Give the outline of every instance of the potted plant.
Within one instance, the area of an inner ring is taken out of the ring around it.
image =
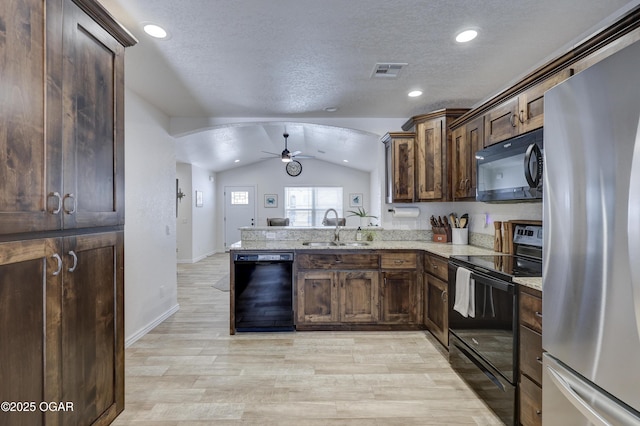
[[[352,213],[347,217],[356,216],[360,217],[360,226],[363,227],[369,226],[370,222],[371,221],[367,218],[373,218],[377,219],[377,217],[369,214],[366,211],[363,207],[358,207],[357,210],[352,210],[348,211],[348,213]]]

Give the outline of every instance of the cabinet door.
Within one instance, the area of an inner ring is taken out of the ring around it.
[[[113,232],[65,238],[62,308],[62,401],[74,401],[74,411],[62,413],[64,424],[90,424],[98,420],[107,423],[124,409],[124,393],[123,284],[124,280],[123,257],[123,232]]]
[[[59,110],[59,87],[54,73],[59,52],[55,52],[56,37],[54,25],[45,26],[45,13],[55,22],[56,5],[40,0],[5,0],[0,3],[0,136],[0,217],[0,234],[58,229],[61,225],[61,215],[49,213],[56,211],[59,199],[48,194],[61,191],[59,135],[59,120],[45,120],[45,110],[54,111]]]
[[[387,323],[417,324],[420,317],[421,298],[418,291],[418,286],[417,273],[413,271],[386,271],[382,273],[381,296],[381,321]]]
[[[437,200],[443,198],[443,188],[446,177],[443,161],[444,156],[446,152],[445,141],[442,136],[444,119],[440,118],[430,120],[416,124],[416,141],[417,155],[416,159],[417,167],[417,197],[420,201]]]
[[[379,275],[378,271],[356,271],[352,272],[341,272],[338,274],[340,285],[340,321],[347,323],[370,323],[377,322],[379,317],[379,306],[378,302],[379,294],[379,284],[378,286]]]
[[[470,156],[471,147],[467,137],[465,125],[456,129],[452,133],[452,151],[453,156],[452,167],[452,181],[453,195],[454,199],[462,199],[467,197],[467,184],[470,180],[470,169],[471,171]]]
[[[406,201],[410,202],[414,200],[414,184],[415,180],[414,155],[414,142],[413,138],[403,138],[401,139],[394,139],[393,144],[393,202],[400,202]]]
[[[518,128],[518,98],[516,97],[507,101],[491,110],[484,115],[484,139],[486,147],[517,135],[519,131]]]
[[[424,316],[426,328],[446,347],[448,347],[448,288],[447,283],[428,274],[424,274],[425,290],[425,299]]]
[[[124,156],[123,123],[124,88],[123,81],[124,47],[88,16],[71,0],[65,0],[64,5],[65,10],[63,32],[64,59],[63,66],[63,136],[64,184],[63,207],[65,228],[73,228],[116,225],[124,223]]]
[[[299,271],[297,274],[297,282],[296,286],[298,307],[297,305],[297,323],[334,323],[339,320],[338,291],[336,273],[328,271]]]
[[[60,394],[60,357],[59,334],[62,261],[58,254],[61,246],[59,239],[41,239],[39,240],[20,241],[0,244],[0,378],[0,401],[22,401],[20,402],[62,401]],[[0,413],[1,423],[11,425],[29,425],[58,424],[58,413],[52,412],[43,413],[38,407],[35,411]]]
[[[544,109],[543,101],[544,99],[544,93],[551,88],[563,81],[569,78],[572,74],[572,70],[567,68],[554,75],[533,87],[529,89],[519,96],[519,110],[518,117],[519,119],[520,133],[525,133],[543,127]]]

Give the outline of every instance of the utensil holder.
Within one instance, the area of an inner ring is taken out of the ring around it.
[[[452,233],[452,244],[457,245],[467,245],[468,243],[468,228],[453,228],[451,229]]]

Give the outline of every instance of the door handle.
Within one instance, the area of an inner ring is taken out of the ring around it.
[[[60,256],[56,253],[51,256],[57,261],[57,270],[51,275],[55,276],[59,275],[62,269],[62,260]]]
[[[57,199],[57,206],[55,209],[51,210],[50,209],[50,213],[55,215],[59,214],[62,209],[62,198],[59,192],[55,191],[57,192],[50,193],[48,197],[56,197]]]
[[[537,144],[533,143],[528,147],[524,157],[524,172],[527,182],[531,188],[537,188],[539,185],[542,178],[543,168],[543,158],[542,153],[540,149]],[[533,155],[536,163],[535,171],[535,175],[532,175],[530,165],[531,159]]]
[[[77,200],[74,194],[70,193],[72,194],[66,194],[63,201],[63,205],[64,207],[65,213],[70,214],[70,215],[75,213],[77,209]],[[71,210],[67,209],[66,206],[66,200],[69,199],[73,201]]]
[[[76,253],[73,251],[69,251],[68,255],[72,256],[73,260],[73,264],[68,270],[69,272],[73,272],[76,270],[78,259]]]

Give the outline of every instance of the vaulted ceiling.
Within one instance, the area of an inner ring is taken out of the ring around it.
[[[356,127],[359,118],[382,119],[398,124],[412,116],[445,107],[470,107],[497,92],[591,32],[620,9],[637,5],[640,0],[447,0],[100,0],[141,42],[126,52],[126,86],[176,121],[197,117],[215,118],[215,124],[177,134],[179,159],[216,171],[262,160],[265,151],[278,153],[283,150],[285,126],[290,135],[291,150],[364,170],[371,170],[370,145],[378,142],[380,132]],[[396,78],[372,77],[376,63],[407,63]],[[152,39],[142,31],[143,23],[158,23],[170,33],[166,40]],[[465,45],[453,40],[457,32],[469,28],[477,29],[479,36]],[[410,99],[406,93],[419,88],[424,94]],[[324,111],[329,107],[338,108],[335,112]]]

